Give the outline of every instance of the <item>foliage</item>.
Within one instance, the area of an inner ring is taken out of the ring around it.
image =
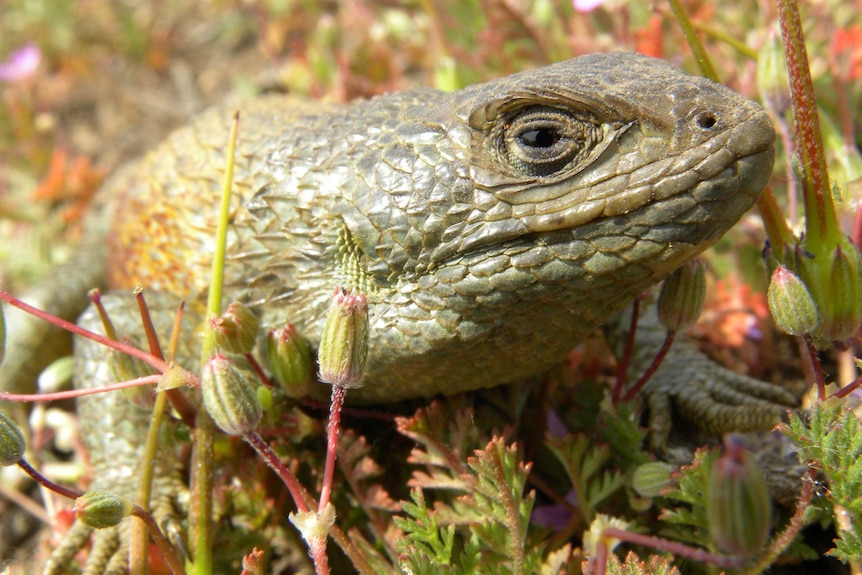
[[[782,427],[782,431],[791,438],[798,447],[800,460],[814,467],[823,478],[827,487],[822,497],[832,506],[839,538],[835,541],[835,548],[829,553],[846,562],[862,560],[862,542],[855,526],[862,524],[862,454],[862,429],[856,413],[844,402],[834,401],[817,404],[806,419],[798,413],[791,416],[789,424]],[[837,519],[844,516],[844,521]]]

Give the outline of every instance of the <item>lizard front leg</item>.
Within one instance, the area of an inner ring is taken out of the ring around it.
[[[133,403],[124,393],[115,391],[81,397],[77,402],[82,439],[88,452],[92,473],[90,488],[108,491],[134,500],[141,472],[142,454],[151,412]],[[166,442],[155,462],[154,480],[150,508],[158,523],[175,522],[179,516],[178,496],[184,491],[175,445],[170,445],[170,439],[164,432],[161,440]],[[84,574],[88,575],[119,574],[127,572],[129,532],[133,518],[127,518],[117,527],[96,531]],[[75,383],[78,388],[100,387],[116,381],[117,377],[110,365],[111,351],[97,343],[76,337],[75,346],[76,367]],[[102,300],[120,336],[144,341],[136,301],[127,293],[105,294]],[[77,520],[63,542],[52,554],[45,566],[44,575],[57,575],[65,572],[77,552],[85,543],[93,530]],[[164,336],[172,323],[172,311],[177,307],[162,301],[170,298],[147,293],[151,309],[158,333]],[[91,307],[80,317],[79,326],[98,333],[103,332],[98,313]]]
[[[671,429],[671,411],[705,432],[715,435],[728,433],[769,430],[779,423],[789,410],[798,405],[798,399],[785,388],[734,372],[716,363],[700,351],[681,334],[675,340],[668,354],[643,391],[649,414],[648,420],[650,448],[654,451],[663,450]],[[637,378],[650,364],[664,341],[667,330],[659,323],[655,305],[648,305],[640,315],[629,371],[629,377]],[[621,333],[629,324],[629,314],[624,314],[607,331],[612,344],[622,340]]]

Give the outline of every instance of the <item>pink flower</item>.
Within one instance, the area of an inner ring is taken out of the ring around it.
[[[12,52],[5,61],[0,62],[0,81],[9,82],[13,82],[25,79],[33,74],[36,70],[39,64],[41,57],[41,53],[39,47],[35,44],[30,43]]]
[[[592,11],[604,3],[605,0],[573,0],[573,5],[574,9],[578,12],[585,13]]]

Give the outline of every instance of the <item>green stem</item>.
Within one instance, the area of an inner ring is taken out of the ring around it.
[[[192,494],[195,501],[190,516],[190,523],[194,548],[194,575],[210,575],[213,571],[211,522],[213,502],[212,498],[214,471],[213,450],[215,426],[205,409],[200,409],[197,416],[194,449],[192,479]],[[207,317],[220,316],[224,276],[224,269],[235,151],[239,119],[239,112],[235,112],[233,121],[227,154],[219,217],[207,304]],[[216,350],[213,330],[205,330],[201,359],[201,365],[205,364]]]
[[[679,0],[669,0],[671,8],[681,27],[686,40],[689,45],[704,76],[709,79],[715,82],[719,82],[719,78],[717,73],[687,14]]]

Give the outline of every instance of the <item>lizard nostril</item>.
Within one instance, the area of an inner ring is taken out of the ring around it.
[[[695,122],[698,127],[704,130],[708,130],[716,126],[718,122],[716,116],[711,112],[702,112],[695,117]]]

